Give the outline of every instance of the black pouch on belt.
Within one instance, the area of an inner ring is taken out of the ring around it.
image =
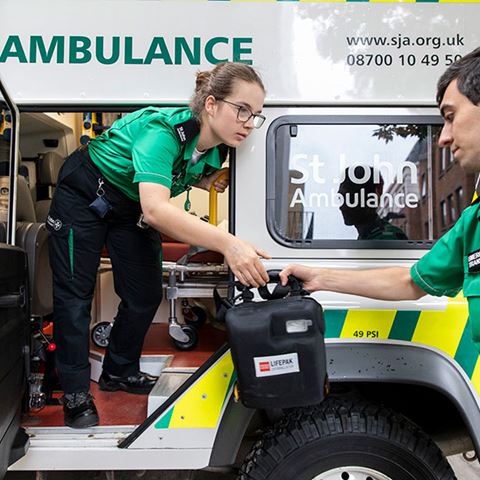
[[[326,357],[324,339],[325,327],[322,306],[307,294],[296,277],[291,276],[286,287],[279,285],[279,271],[269,271],[270,283],[278,283],[272,293],[265,287],[258,288],[258,292],[265,301],[253,301],[253,292],[237,283],[237,287],[242,290],[240,303],[221,301],[217,295],[216,302],[226,309],[225,318],[232,358],[238,375],[238,388],[240,399],[245,406],[255,408],[290,408],[318,404],[325,398],[327,386]]]
[[[104,181],[101,177],[98,180],[98,187],[96,193],[97,197],[91,204],[90,202],[89,208],[97,214],[100,218],[104,218],[112,208],[112,206],[105,197],[105,191],[103,187]]]
[[[89,208],[95,212],[100,218],[104,218],[107,214],[112,208],[111,204],[102,196],[98,196],[89,206]]]

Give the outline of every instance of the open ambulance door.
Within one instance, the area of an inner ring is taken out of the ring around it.
[[[0,161],[2,168],[0,178],[0,260],[0,480],[4,478],[7,467],[25,453],[28,443],[26,434],[20,427],[21,409],[25,391],[28,365],[29,320],[28,280],[27,257],[23,250],[15,246],[16,214],[16,175],[11,173],[18,170],[18,147],[19,117],[17,107],[11,102],[0,77]]]

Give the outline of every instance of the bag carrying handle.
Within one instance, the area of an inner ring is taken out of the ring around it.
[[[303,289],[303,285],[301,281],[293,275],[289,275],[287,285],[282,286],[280,282],[280,270],[267,270],[269,277],[268,284],[277,283],[271,293],[266,286],[258,288],[259,295],[265,300],[271,300],[283,298],[290,294],[290,296],[300,296],[309,295],[309,292]],[[226,311],[234,306],[237,299],[241,298],[243,302],[251,302],[254,297],[251,287],[245,286],[238,281],[233,282],[228,282],[228,286],[234,286],[241,293],[233,298],[224,298],[220,296],[217,286],[214,289],[214,299],[216,307],[216,319],[224,322]]]
[[[258,288],[259,295],[266,300],[270,300],[283,298],[290,294],[290,296],[301,296],[309,293],[305,290],[304,291],[302,282],[296,277],[289,274],[287,283],[284,287],[281,283],[280,274],[280,270],[268,270],[269,279],[268,284]],[[272,292],[268,289],[267,285],[277,283]]]

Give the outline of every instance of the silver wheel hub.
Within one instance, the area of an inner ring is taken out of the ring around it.
[[[346,466],[329,470],[314,477],[312,480],[392,480],[391,478],[373,469],[357,466]]]

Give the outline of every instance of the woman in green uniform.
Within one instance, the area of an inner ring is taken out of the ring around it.
[[[162,274],[160,260],[161,241],[158,231],[183,242],[197,245],[222,253],[228,265],[242,283],[256,286],[264,284],[269,279],[259,257],[268,258],[266,253],[172,205],[169,199],[195,186],[208,190],[213,183],[218,192],[225,190],[226,182],[218,180],[228,147],[238,147],[254,128],[259,128],[265,119],[261,114],[266,90],[253,68],[243,64],[222,63],[209,72],[201,72],[197,76],[195,93],[189,108],[161,108],[148,107],[130,114],[114,123],[108,131],[71,155],[62,168],[47,220],[51,266],[53,270],[55,339],[57,346],[57,367],[64,394],[65,424],[76,429],[98,425],[98,415],[90,392],[89,337],[90,311],[101,250],[106,244],[112,263],[115,290],[121,299],[112,329],[99,383],[101,389],[110,391],[121,390],[133,393],[147,394],[155,384],[156,378],[139,371],[139,363],[144,337],[161,300]]]

